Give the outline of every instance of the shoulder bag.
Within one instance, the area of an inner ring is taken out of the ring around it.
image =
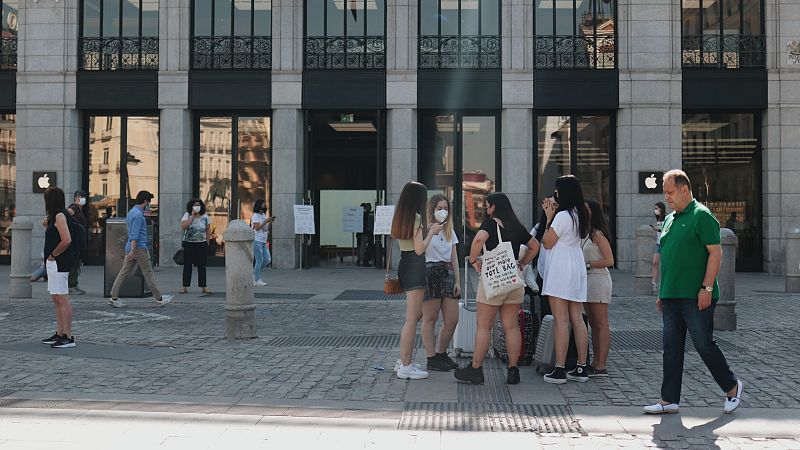
[[[386,262],[386,270],[384,284],[384,293],[387,295],[395,295],[402,294],[403,290],[400,285],[399,278],[390,275],[390,266],[392,258],[391,257],[393,244],[390,240]]]

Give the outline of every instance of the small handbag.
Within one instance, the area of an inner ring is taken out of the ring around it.
[[[392,248],[392,244],[390,241],[386,263],[386,270],[384,284],[384,293],[387,295],[396,295],[401,294],[404,292],[402,288],[398,277],[394,277],[390,275],[390,269]]]
[[[184,252],[183,248],[179,248],[176,252],[173,257],[173,261],[178,265],[184,265]]]

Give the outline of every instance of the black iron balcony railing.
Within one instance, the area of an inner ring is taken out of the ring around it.
[[[424,35],[419,37],[418,56],[418,68],[425,69],[442,69],[475,68],[484,69],[501,67],[501,36],[491,35],[470,36],[462,35]]]
[[[592,36],[551,35],[553,36],[534,36],[535,43],[534,47],[535,67],[541,69],[616,69],[616,37],[612,35]]]
[[[764,68],[766,64],[766,40],[764,35],[717,35],[691,35],[682,37],[682,67],[687,68],[720,68],[727,69],[750,68]]]
[[[272,41],[271,36],[216,36],[214,37],[196,37],[192,38],[191,68],[197,70],[230,69],[271,69]]]
[[[79,69],[107,71],[112,70],[158,70],[159,64],[159,37],[84,37],[80,39],[79,54]]]
[[[17,37],[4,37],[0,42],[0,70],[17,70]]]
[[[311,69],[386,69],[386,48],[384,36],[340,36],[338,37],[305,37],[304,42],[304,68]]]

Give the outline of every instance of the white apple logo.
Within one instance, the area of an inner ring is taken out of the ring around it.
[[[50,184],[49,175],[46,173],[39,178],[38,179],[38,184],[39,188],[44,189],[50,188]]]
[[[649,189],[656,189],[657,187],[657,180],[653,173],[650,176],[645,179],[645,186]]]

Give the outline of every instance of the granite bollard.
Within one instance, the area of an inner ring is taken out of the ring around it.
[[[714,316],[714,329],[724,331],[732,331],[737,329],[737,321],[735,291],[735,269],[736,255],[738,244],[738,238],[733,231],[727,228],[720,228],[720,234],[722,253],[722,259],[720,271],[718,277],[718,281],[720,292],[720,297],[717,303]]]
[[[32,286],[30,281],[31,263],[31,243],[33,223],[25,217],[15,217],[11,225],[12,243],[9,294],[9,298],[32,298]]]
[[[244,220],[233,220],[228,226],[223,236],[225,243],[226,301],[225,311],[225,339],[248,339],[256,337],[253,270],[253,251],[254,231]]]
[[[795,293],[800,292],[800,229],[796,229],[785,234],[785,292],[790,293]]]
[[[652,272],[655,243],[655,231],[649,225],[641,225],[636,231],[636,266],[634,290],[635,295],[653,295],[652,278]]]

